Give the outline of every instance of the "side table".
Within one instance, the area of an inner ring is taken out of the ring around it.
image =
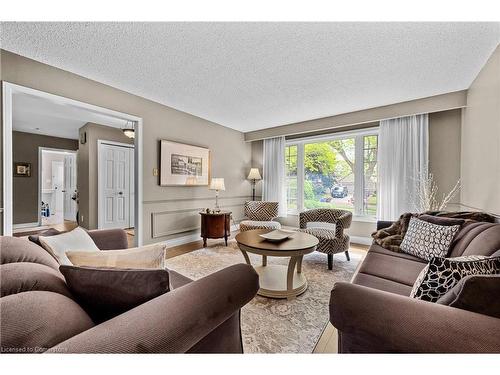
[[[200,212],[201,218],[201,236],[203,239],[203,246],[206,247],[207,245],[207,238],[214,239],[220,238],[224,238],[227,247],[227,239],[230,235],[230,224],[231,216],[232,212],[228,211],[221,211],[217,213],[212,213]]]

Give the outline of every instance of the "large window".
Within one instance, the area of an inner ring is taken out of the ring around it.
[[[377,198],[377,149],[378,139],[376,131],[345,134],[327,138],[292,141],[287,142],[285,159],[286,167],[286,185],[288,209],[292,214],[310,208],[338,208],[351,211],[357,216],[365,216],[372,217],[376,216]]]
[[[298,207],[297,180],[297,145],[290,145],[286,147],[285,162],[286,183],[287,201],[287,206],[289,210],[297,211]]]

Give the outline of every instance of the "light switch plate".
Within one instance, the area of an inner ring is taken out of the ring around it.
[[[154,168],[153,171],[153,176],[156,176],[154,177],[158,176],[159,172],[158,168]]]

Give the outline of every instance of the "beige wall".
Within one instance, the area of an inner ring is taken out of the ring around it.
[[[221,192],[221,206],[232,211],[236,220],[241,219],[243,203],[251,195],[251,186],[246,176],[251,165],[251,145],[245,142],[242,133],[157,103],[59,69],[1,50],[1,69],[2,79],[6,81],[137,116],[143,118],[143,231],[145,244],[197,232],[191,228],[199,226],[198,209],[205,207],[214,207],[214,193],[206,187],[163,187],[159,186],[157,177],[153,175],[153,169],[159,166],[158,140],[164,139],[207,147],[211,150],[211,176],[225,178],[226,191]]]
[[[431,113],[429,117],[429,164],[430,170],[433,174],[441,192],[446,193],[451,190],[460,177],[460,151],[461,109],[455,109],[446,111]],[[364,237],[369,237],[376,227],[375,222],[359,221],[354,221],[348,231],[351,236]],[[263,156],[263,141],[252,141],[252,165],[256,167],[262,168]],[[283,225],[298,226],[298,216],[291,215],[285,218],[278,219]],[[458,207],[459,197],[457,196],[453,201],[454,205],[449,208]],[[261,188],[262,182],[259,187]]]
[[[263,141],[255,141],[251,143],[251,149],[252,155],[251,160],[251,164],[253,168],[258,168],[262,177],[263,175]],[[262,194],[262,181],[256,182],[256,199],[261,198]]]
[[[104,140],[130,144],[134,144],[133,139],[126,137],[120,129],[91,123],[87,123],[86,125],[79,129],[80,138],[85,131],[87,140],[85,144],[80,144],[78,156],[78,175],[77,182],[79,194],[79,213],[80,225],[88,229],[97,229],[98,225],[98,148],[97,144],[98,140]]]
[[[385,119],[405,116],[424,113],[431,113],[465,107],[466,103],[466,90],[465,90],[404,102],[358,111],[317,119],[260,130],[245,133],[245,140],[250,141],[285,135],[286,136],[331,130],[335,131],[351,129],[361,124],[368,126],[373,122]]]
[[[38,222],[38,209],[39,159],[39,147],[44,147],[71,150],[78,150],[78,141],[69,139],[14,131],[12,135],[13,153],[13,162],[27,162],[32,164],[31,177],[13,177],[13,224],[33,223]]]
[[[462,128],[461,153],[461,179],[462,183],[461,198],[461,204],[466,208],[482,210],[500,216],[500,45],[482,69],[468,90],[467,99],[467,106],[464,112]]]
[[[439,196],[446,194],[451,191],[460,178],[461,128],[462,109],[453,110],[434,113],[429,115],[429,167],[430,171],[433,175],[439,189]],[[448,207],[448,209],[459,209],[460,194],[457,194]]]

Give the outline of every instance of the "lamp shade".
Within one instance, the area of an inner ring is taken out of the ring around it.
[[[224,179],[225,178],[212,178],[211,181],[209,188],[211,190],[216,190],[223,191],[225,190]]]
[[[251,169],[247,178],[247,179],[252,180],[258,180],[262,179],[258,168],[251,168]]]
[[[126,128],[127,129],[122,129],[123,132],[125,136],[127,136],[129,138],[135,138],[135,131],[134,129]]]

